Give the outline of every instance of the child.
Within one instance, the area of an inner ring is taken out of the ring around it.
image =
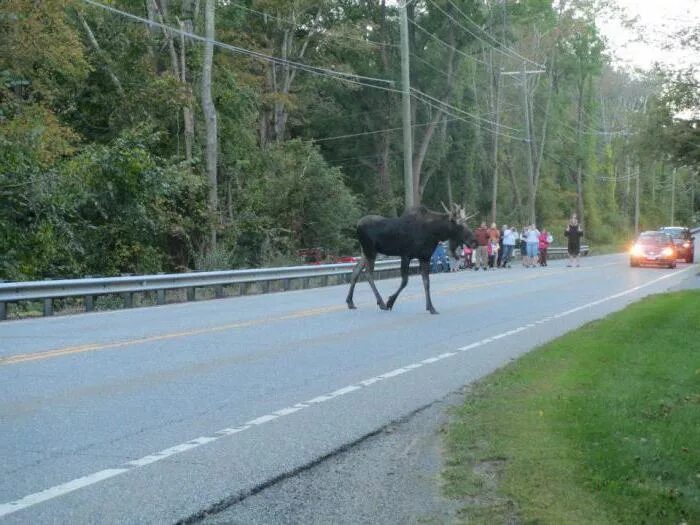
[[[491,239],[488,244],[488,267],[491,269],[495,269],[495,263],[499,249],[498,241]]]
[[[463,267],[466,269],[472,268],[472,249],[469,245],[465,245],[463,249]]]

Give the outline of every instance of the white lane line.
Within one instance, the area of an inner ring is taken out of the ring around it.
[[[317,397],[303,403],[299,403],[256,418],[238,427],[228,427],[215,432],[213,436],[203,436],[126,463],[119,468],[107,469],[28,495],[20,499],[0,505],[0,517],[10,514],[48,500],[59,497],[79,489],[125,473],[133,469],[142,467],[219,440],[224,437],[243,432],[249,429],[297,412],[314,404],[319,404],[367,387],[375,383],[404,374],[421,367],[458,355],[457,352],[463,352],[480,347],[499,339],[513,335],[536,326],[630,294],[668,278],[679,275],[690,270],[692,266],[678,272],[667,274],[649,282],[589,303],[546,317],[535,323],[530,323],[494,336],[489,337],[459,348],[454,352],[446,352],[359,382]]]
[[[99,482],[121,474],[128,471],[128,468],[119,468],[115,469],[107,469],[79,478],[70,481],[24,497],[18,500],[4,504],[0,504],[0,517],[10,514],[17,511],[37,504],[69,493],[79,489]]]

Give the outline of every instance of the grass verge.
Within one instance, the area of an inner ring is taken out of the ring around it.
[[[447,462],[443,473],[445,493],[464,502],[459,518],[469,523],[511,523],[584,524],[700,523],[700,295],[697,290],[650,297],[600,321],[593,322],[531,353],[479,382],[469,393],[464,405],[455,410],[446,435]]]

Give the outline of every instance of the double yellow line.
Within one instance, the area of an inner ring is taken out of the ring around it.
[[[39,361],[58,357],[98,351],[122,348],[136,345],[213,333],[256,326],[274,322],[298,319],[345,310],[347,305],[340,305],[301,310],[280,316],[255,319],[210,327],[150,336],[107,343],[93,343],[67,347],[51,350],[12,355],[0,358],[0,366],[4,366],[34,361]],[[467,290],[502,285],[548,277],[566,272],[562,271],[539,273],[506,280],[483,282],[485,283],[459,285],[437,293],[439,295],[445,295],[460,292]],[[420,292],[403,297],[404,301],[424,297]],[[614,265],[618,263],[610,263],[602,266]],[[580,270],[591,269],[592,267],[578,269]]]

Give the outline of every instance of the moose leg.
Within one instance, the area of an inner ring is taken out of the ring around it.
[[[375,285],[373,277],[375,259],[367,259],[367,277],[368,281],[377,301],[379,308],[383,310],[387,310],[387,307],[384,302]]]
[[[357,281],[362,270],[365,266],[367,261],[364,255],[361,260],[357,263],[353,270],[351,277],[351,282],[349,292],[346,301],[349,309],[356,309],[353,300],[354,289]]]
[[[389,297],[386,305],[389,310],[391,310],[397,298],[400,293],[407,285],[409,272],[410,258],[406,257],[402,257],[401,262],[401,283],[399,288],[394,294]]]
[[[432,314],[439,314],[433,307],[430,295],[429,271],[430,269],[430,259],[426,260],[420,259],[420,270],[423,282],[425,292],[426,304],[426,309]]]

